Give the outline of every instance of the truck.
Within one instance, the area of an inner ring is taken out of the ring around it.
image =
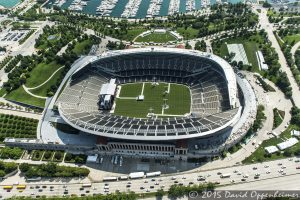
[[[119,179],[116,177],[105,177],[104,176],[103,181],[116,181]]]
[[[224,178],[228,178],[232,175],[228,173],[227,174],[223,174],[219,177]]]
[[[133,172],[129,174],[129,178],[132,179],[143,178],[144,176],[144,172]]]
[[[152,172],[146,173],[146,177],[153,177],[160,176],[161,175],[161,171],[156,171],[158,172]]]

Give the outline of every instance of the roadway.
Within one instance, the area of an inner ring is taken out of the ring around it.
[[[188,173],[177,174],[161,176],[160,177],[148,178],[121,181],[105,182],[96,182],[91,184],[93,186],[81,189],[83,183],[88,183],[80,181],[76,183],[61,182],[57,181],[47,182],[40,181],[36,183],[27,183],[26,189],[22,193],[14,187],[9,193],[3,189],[3,185],[15,184],[6,180],[1,186],[0,191],[4,198],[8,198],[15,195],[30,196],[34,197],[40,195],[52,196],[57,195],[61,196],[74,194],[79,195],[89,195],[98,194],[113,193],[117,190],[121,192],[133,191],[136,193],[156,192],[160,187],[167,191],[171,185],[176,184],[189,185],[208,182],[217,182],[221,185],[228,185],[220,188],[221,189],[233,187],[235,189],[239,188],[250,189],[245,185],[262,185],[260,181],[264,180],[263,188],[267,186],[274,178],[284,177],[286,188],[294,185],[297,179],[290,175],[296,174],[299,178],[300,170],[295,168],[300,166],[300,162],[299,158],[293,158],[289,159],[285,159],[255,164],[235,166],[226,168]],[[220,174],[230,174],[230,177],[221,179]],[[201,175],[206,180],[197,180]],[[50,190],[50,186],[54,186],[53,191]],[[258,174],[259,174],[257,179],[253,178]],[[289,177],[293,177],[289,183]],[[103,188],[107,185],[107,189]],[[18,184],[25,184],[21,182]],[[299,183],[297,187],[299,190]]]
[[[269,21],[267,15],[267,9],[260,7],[261,11],[262,12],[258,13],[259,17],[259,23],[262,29],[265,30],[268,36],[268,37],[272,44],[272,46],[275,50],[278,55],[279,61],[280,66],[281,64],[281,70],[286,73],[289,80],[291,84],[292,92],[292,97],[296,106],[299,107],[300,107],[300,92],[299,88],[291,71],[286,61],[286,59],[279,45],[273,32],[274,29],[272,24]]]

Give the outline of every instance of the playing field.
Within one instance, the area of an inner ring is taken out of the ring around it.
[[[183,115],[190,112],[190,106],[191,100],[190,91],[188,87],[184,85],[177,84],[159,83],[159,85],[154,86],[150,83],[135,83],[131,84],[126,84],[121,86],[121,90],[119,96],[116,100],[116,104],[114,112],[115,115],[120,115],[132,117],[145,118],[150,111],[159,117],[165,117],[175,115]],[[144,97],[144,101],[137,101],[136,97],[142,94]],[[168,105],[168,108],[163,108],[164,102]],[[169,90],[168,94],[164,93]]]

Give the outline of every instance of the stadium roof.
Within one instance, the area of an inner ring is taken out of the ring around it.
[[[75,128],[84,132],[90,133],[101,136],[132,140],[170,140],[190,138],[209,135],[228,127],[240,116],[241,108],[236,108],[237,94],[237,88],[236,77],[231,67],[226,61],[219,57],[214,55],[197,51],[168,48],[142,48],[140,49],[132,49],[106,52],[100,56],[78,61],[78,64],[74,64],[64,81],[85,67],[88,71],[87,66],[97,65],[97,61],[107,58],[116,57],[123,55],[130,58],[136,54],[151,52],[171,54],[177,56],[176,54],[193,56],[194,57],[201,57],[200,64],[206,59],[211,61],[206,66],[211,69],[216,67],[220,72],[222,69],[222,77],[227,83],[229,100],[232,109],[217,113],[204,117],[182,117],[165,120],[149,120],[110,115],[100,113],[96,107],[90,104],[89,94],[86,94],[83,99],[75,89],[69,88],[68,92],[72,92],[65,101],[57,103],[60,115],[66,122]],[[78,85],[72,83],[72,87],[89,88],[87,81],[82,85]],[[55,99],[62,88],[61,86],[54,97]],[[84,106],[79,104],[77,100],[84,102]],[[85,94],[83,90],[80,94]],[[70,79],[70,84],[73,79]]]

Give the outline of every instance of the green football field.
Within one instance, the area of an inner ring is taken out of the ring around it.
[[[120,115],[132,117],[145,118],[150,111],[150,110],[159,117],[165,117],[175,115],[183,115],[190,112],[190,106],[191,100],[190,91],[188,87],[184,85],[177,84],[159,83],[159,85],[154,86],[150,83],[134,83],[132,84],[126,84],[121,86],[121,90],[118,98],[116,98],[116,104],[114,112],[115,115]],[[144,95],[144,101],[137,101],[136,97],[142,94]],[[167,105],[170,107],[167,109],[163,109],[164,99],[166,99]],[[168,94],[164,93],[169,90]]]

